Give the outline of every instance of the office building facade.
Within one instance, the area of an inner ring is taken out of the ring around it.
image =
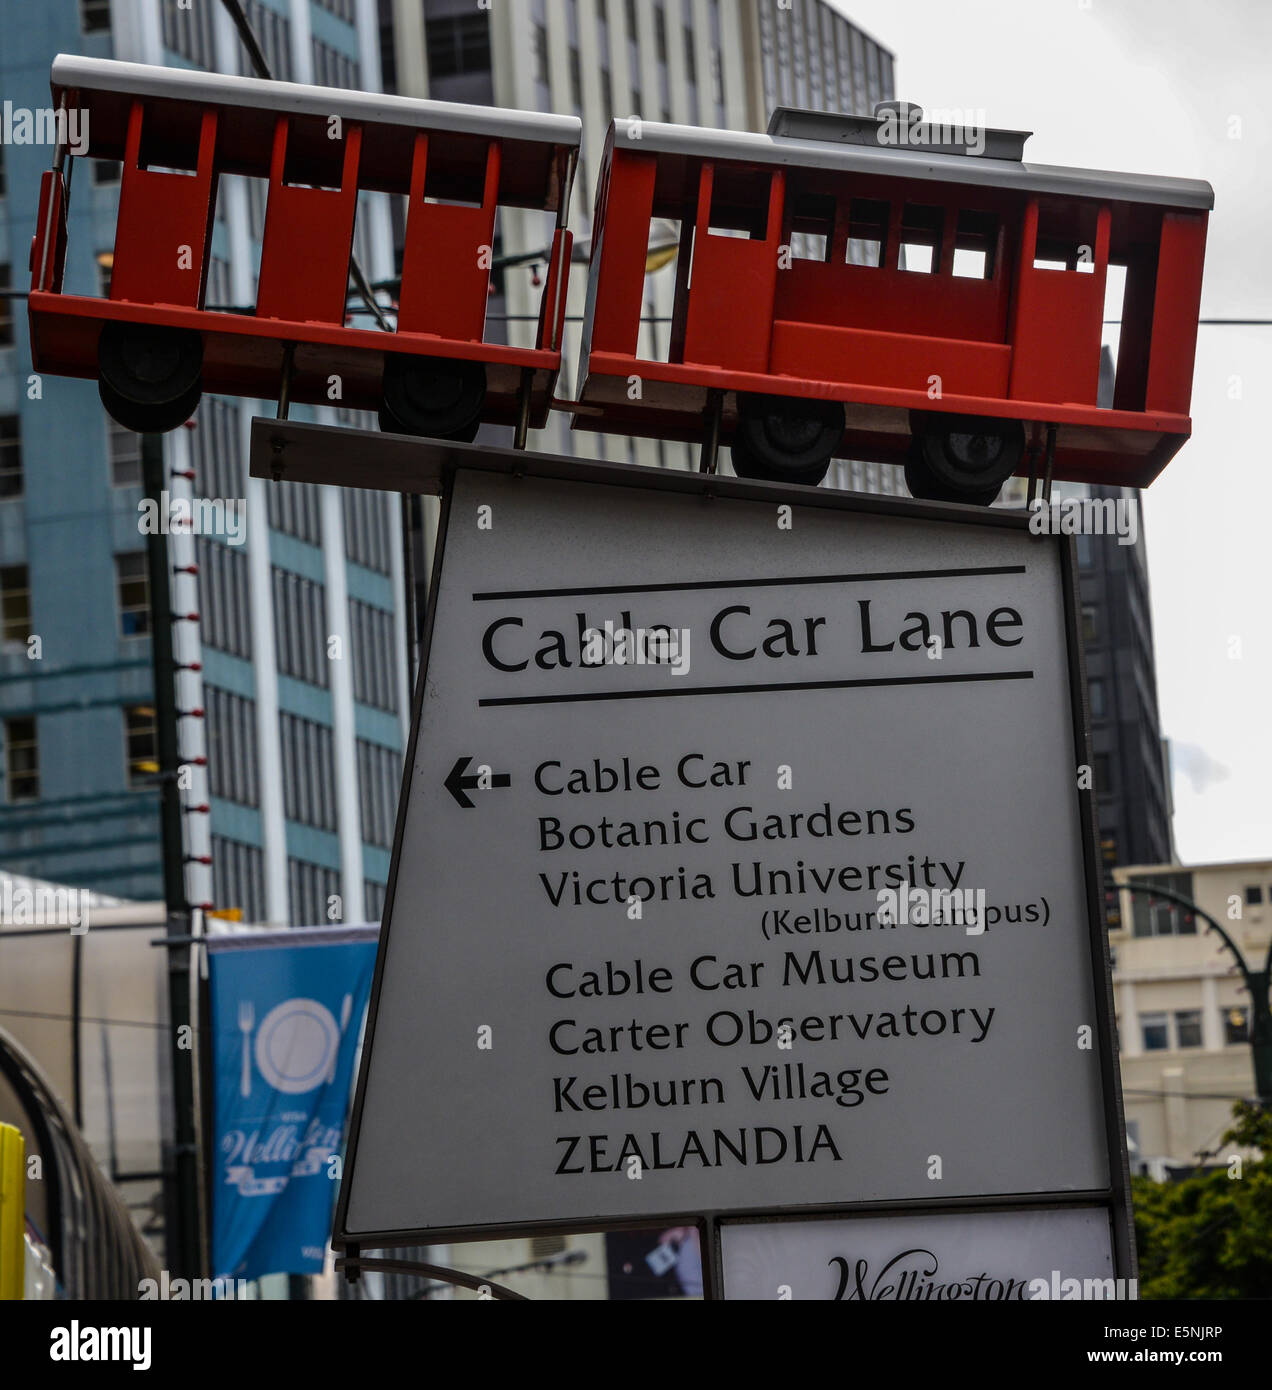
[[[164,437],[166,484],[172,496],[221,500],[247,526],[172,532],[173,592],[181,753],[192,769],[184,791],[187,897],[279,924],[376,918],[383,900],[408,717],[403,556],[398,499],[361,491],[271,484],[246,476],[250,416],[274,413],[275,404],[205,397],[188,425]],[[169,615],[151,612],[138,507],[142,499],[139,439],[105,416],[94,383],[33,376],[22,301],[0,312],[0,569],[4,583],[0,691],[4,782],[0,808],[0,863],[19,872],[137,899],[162,895],[151,631]],[[214,0],[51,0],[39,6],[0,0],[0,87],[14,106],[47,107],[49,63],[57,51],[237,74],[252,72],[230,15]],[[248,0],[244,7],[275,77],[374,90],[379,84],[379,25],[374,0]],[[208,306],[252,306],[265,208],[264,187],[240,177],[224,177],[218,195],[206,296]],[[73,185],[66,287],[77,293],[108,293],[119,167],[81,159]],[[0,204],[0,284],[22,288],[42,171],[53,162],[50,147],[8,145]],[[393,265],[387,206],[370,197],[359,213],[355,247],[370,279],[386,276]],[[297,407],[292,416],[337,423],[341,414]]]
[[[1219,1140],[1231,1122],[1233,1101],[1255,1097],[1250,1039],[1251,1000],[1235,958],[1203,918],[1171,899],[1126,891],[1125,884],[1163,888],[1190,901],[1219,922],[1252,971],[1261,970],[1272,939],[1272,860],[1186,866],[1170,863],[1125,866],[1114,871],[1121,902],[1120,921],[1109,933],[1128,1135],[1135,1167],[1160,1179],[1192,1171],[1197,1164],[1223,1161]]]

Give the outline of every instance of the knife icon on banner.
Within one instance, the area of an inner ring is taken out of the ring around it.
[[[474,803],[466,793],[471,790],[509,787],[511,783],[510,774],[492,774],[486,769],[484,774],[466,775],[466,771],[472,760],[471,756],[462,756],[457,761],[445,780],[444,785],[462,808],[473,809]]]

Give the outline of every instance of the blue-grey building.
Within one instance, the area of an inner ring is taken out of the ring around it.
[[[242,911],[248,920],[291,923],[376,918],[382,907],[408,716],[402,533],[398,498],[363,491],[268,484],[245,476],[249,420],[275,404],[205,397],[192,421],[164,438],[171,497],[223,499],[247,527],[173,533],[173,607],[176,621],[177,702],[182,718],[188,898]],[[169,615],[151,613],[138,505],[142,498],[139,440],[104,414],[94,383],[33,374],[22,299],[0,299],[0,743],[0,864],[15,872],[137,899],[162,895],[150,632]],[[232,22],[219,0],[0,0],[0,99],[12,112],[49,107],[49,64],[59,51],[240,74],[252,71]],[[376,90],[381,78],[376,0],[248,0],[244,6],[276,78]],[[109,293],[119,167],[85,158],[75,161],[65,287],[76,293]],[[266,199],[254,180],[221,179],[208,280],[208,305],[252,306]],[[0,142],[0,290],[24,291],[41,174],[52,163],[52,147]],[[369,198],[359,210],[355,249],[370,279],[393,270],[388,208]],[[296,407],[292,418],[339,422],[337,411]]]

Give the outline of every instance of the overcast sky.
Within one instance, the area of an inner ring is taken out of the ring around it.
[[[1030,161],[1208,179],[1217,203],[1209,227],[1202,317],[1272,318],[1272,3],[1264,0],[833,0],[841,10],[897,55],[897,96],[926,107],[982,111],[989,126],[1032,130],[1025,157]],[[1272,856],[1272,328],[1201,327],[1192,403],[1194,436],[1144,496],[1162,731],[1173,742],[1176,850],[1185,864]]]

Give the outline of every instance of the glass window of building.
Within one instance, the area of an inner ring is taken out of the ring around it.
[[[36,721],[34,717],[16,717],[4,720],[6,783],[6,799],[10,802],[32,801],[39,798],[39,753]]]
[[[11,287],[11,269],[8,263],[0,263],[0,347],[13,345],[14,337],[13,302],[6,293]]]
[[[80,0],[80,11],[81,29],[85,33],[107,32],[111,27],[111,19],[110,0]]]
[[[23,493],[23,475],[19,416],[14,415],[0,416],[0,500],[18,497]]]
[[[254,701],[209,685],[204,687],[209,786],[212,795],[250,806],[259,805],[259,783],[257,761],[256,711]]]
[[[27,565],[15,565],[0,568],[0,635],[5,643],[25,643],[32,633],[29,580]]]
[[[1202,1044],[1202,1025],[1201,1010],[1176,1010],[1174,1017],[1177,1047],[1181,1049],[1190,1048],[1200,1048]]]
[[[125,486],[140,485],[142,481],[140,436],[116,422],[112,417],[106,416],[112,486]]]
[[[135,705],[124,708],[125,748],[128,786],[136,788],[153,785],[153,780],[159,771],[155,709],[148,705]]]
[[[151,631],[149,579],[146,554],[143,550],[115,556],[117,588],[121,635],[126,638],[145,636]]]
[[[489,21],[485,9],[471,14],[459,14],[429,18],[425,26],[429,74],[435,78],[491,70],[491,55]]]
[[[1138,937],[1173,935],[1197,935],[1197,924],[1195,914],[1182,904],[1140,892],[1131,894],[1134,934]],[[1188,899],[1192,899],[1192,876],[1188,873],[1135,877],[1131,882],[1149,887],[1158,886]]]
[[[1249,1009],[1244,1006],[1232,1006],[1224,1010],[1225,1045],[1245,1044],[1249,1042]]]
[[[1169,1050],[1169,1031],[1167,1015],[1163,1013],[1148,1013],[1141,1015],[1140,1019],[1143,1047],[1145,1051]]]
[[[260,847],[213,835],[212,840],[213,899],[219,908],[240,908],[247,922],[261,922],[265,917],[263,853]]]

